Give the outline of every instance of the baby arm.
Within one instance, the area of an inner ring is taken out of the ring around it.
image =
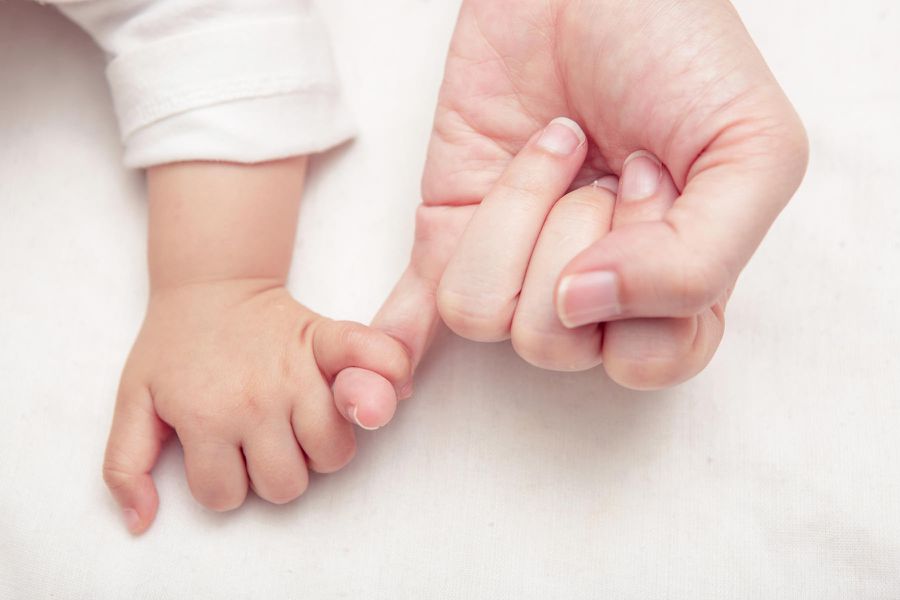
[[[339,419],[331,401],[332,374],[344,365],[373,368],[353,368],[355,387],[345,386],[340,405],[344,417],[373,428],[390,417],[371,409],[396,404],[395,383],[408,384],[406,352],[391,339],[357,325],[330,322],[296,303],[283,288],[291,255],[305,162],[300,156],[325,150],[349,138],[353,130],[330,57],[327,32],[309,0],[234,1],[210,0],[51,1],[92,36],[109,58],[107,72],[128,166],[149,169],[151,295],[146,320],[124,371],[104,468],[105,477],[133,532],[139,533],[151,524],[159,501],[150,473],[164,439],[174,431],[183,443],[189,484],[197,499],[214,510],[238,506],[251,485],[261,497],[280,503],[297,496],[307,484],[307,468],[325,472],[339,468],[353,454],[353,432]]]
[[[249,488],[270,502],[283,503],[298,497],[306,488],[309,470],[331,472],[343,467],[355,453],[353,428],[335,408],[330,385],[336,373],[349,365],[369,369],[384,388],[372,392],[393,394],[409,381],[407,353],[388,336],[360,325],[327,320],[294,301],[284,287],[292,254],[299,200],[303,186],[305,158],[297,158],[252,165],[193,162],[157,166],[147,172],[150,203],[149,256],[151,291],[146,318],[123,373],[104,464],[104,478],[123,511],[129,530],[139,534],[151,524],[159,501],[150,473],[165,439],[173,432],[181,439],[190,490],[198,501],[213,510],[229,510],[241,505]]]

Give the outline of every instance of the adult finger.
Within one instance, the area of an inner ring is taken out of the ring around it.
[[[560,371],[577,371],[586,370],[600,364],[603,328],[596,323],[572,329],[566,328],[560,321],[554,306],[554,289],[559,273],[572,258],[608,232],[610,228],[619,180],[610,175],[566,195],[555,204],[544,225],[530,261],[513,320],[511,335],[514,348],[523,359],[538,367]]]
[[[438,291],[437,305],[444,322],[457,334],[476,341],[498,341],[508,338],[516,305],[533,251],[542,227],[552,207],[566,192],[583,163],[586,153],[586,136],[578,125],[567,118],[558,118],[534,136],[512,161],[504,173],[480,204],[468,225],[442,277]]]
[[[405,348],[413,370],[417,367],[441,323],[436,304],[436,292],[439,280],[474,210],[474,206],[447,206],[421,205],[416,214],[416,235],[410,263],[392,292],[373,321],[372,326],[390,336]],[[347,419],[367,429],[374,429],[385,426],[393,416],[397,406],[397,400],[409,397],[414,392],[411,378],[395,393],[381,376],[371,371],[352,367],[343,370],[336,376],[333,387],[336,406]]]

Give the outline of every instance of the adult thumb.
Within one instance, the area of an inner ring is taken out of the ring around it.
[[[567,265],[561,274],[556,291],[556,307],[561,321],[569,327],[637,317],[687,317],[695,315],[713,305],[735,280],[754,252],[776,217],[797,189],[805,171],[808,149],[802,126],[792,126],[790,124],[778,133],[741,124],[722,132],[694,163],[688,173],[682,194],[661,220],[634,224],[612,232],[584,251]],[[631,193],[631,200],[638,201],[655,193],[661,175],[648,172]]]

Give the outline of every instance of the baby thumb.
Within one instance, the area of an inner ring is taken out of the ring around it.
[[[103,479],[121,509],[125,523],[130,532],[137,535],[143,533],[153,523],[159,503],[158,494],[150,472],[157,461],[162,445],[171,430],[157,417],[149,390],[143,388],[138,390],[121,391],[116,407],[106,450],[103,468]]]

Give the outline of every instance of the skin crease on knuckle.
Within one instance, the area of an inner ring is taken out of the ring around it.
[[[484,294],[476,298],[468,294],[460,293],[448,288],[442,283],[438,290],[437,299],[438,310],[442,318],[449,328],[462,337],[475,341],[491,342],[506,340],[510,330],[515,307],[515,300],[502,296]]]
[[[107,457],[104,461],[102,471],[103,480],[108,488],[113,491],[125,488],[131,482],[133,477],[130,470],[124,468],[116,461]]]
[[[560,338],[514,327],[512,335],[512,341],[513,347],[518,356],[533,366],[543,369],[560,372],[578,372],[588,370],[601,364],[599,345],[592,339],[590,348],[574,346],[572,339],[567,337]]]
[[[650,391],[670,388],[686,381],[698,374],[705,366],[713,355],[709,348],[694,346],[687,350],[667,356],[660,356],[643,359],[613,355],[606,358],[604,364],[607,374],[618,384],[630,389],[642,391]]]
[[[623,361],[608,360],[603,364],[609,377],[618,384],[626,388],[639,391],[652,391],[664,389],[679,384],[688,377],[682,376],[683,364],[673,360],[666,360],[649,362]]]

